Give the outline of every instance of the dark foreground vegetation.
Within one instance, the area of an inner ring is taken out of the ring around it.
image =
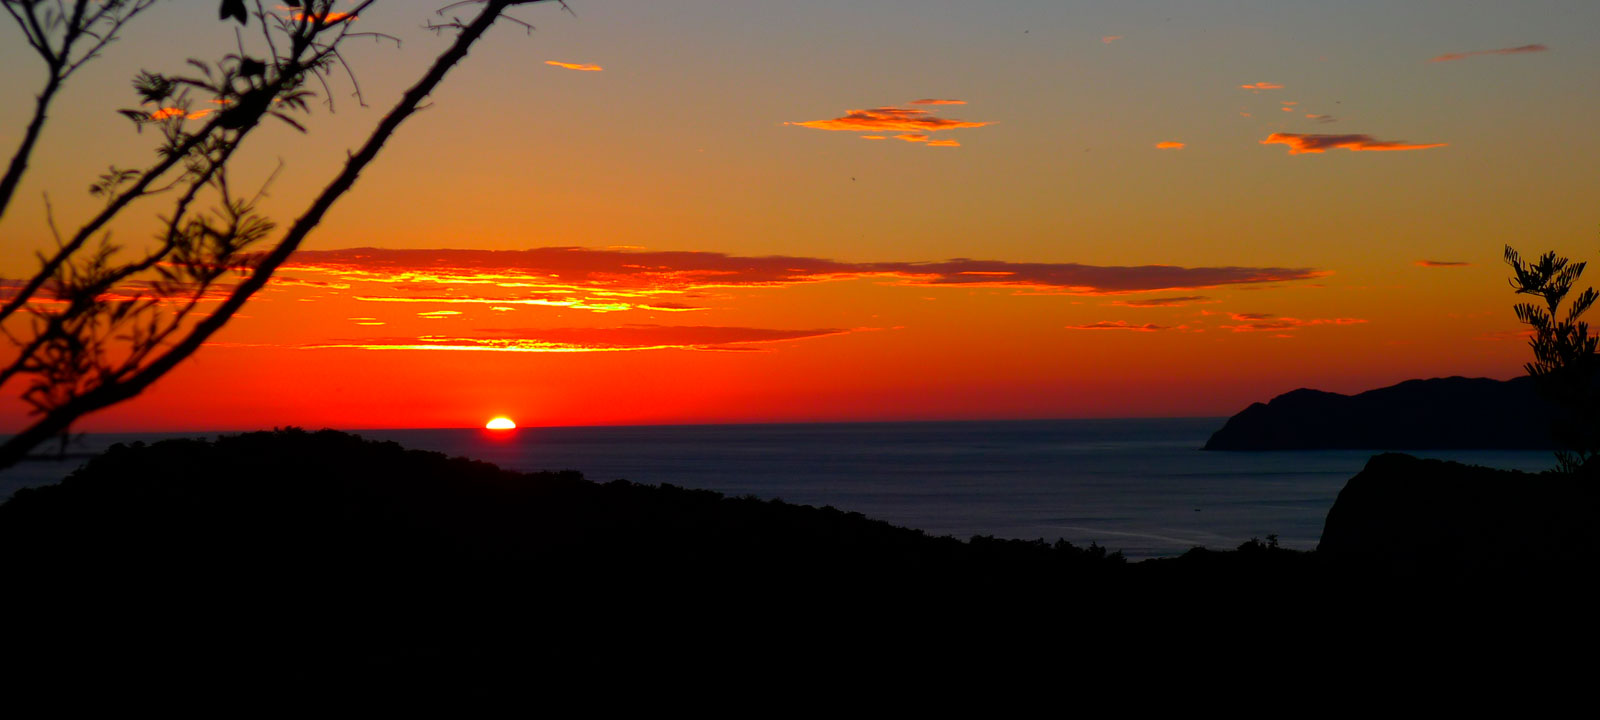
[[[1227,552],[1196,550],[1176,558],[1128,564],[1118,553],[1061,542],[935,537],[846,512],[667,486],[589,482],[573,471],[525,474],[331,431],[284,431],[113,448],[58,485],[22,491],[0,508],[0,559],[8,666],[208,678],[208,686],[338,688],[453,678],[472,683],[523,681],[556,665],[568,672],[627,666],[661,672],[709,663],[766,668],[857,663],[883,652],[922,648],[933,658],[1017,658],[1046,645],[1134,653],[1146,643],[1207,635],[1209,644],[1267,641],[1291,629],[1359,626],[1373,615],[1372,593],[1383,595],[1382,615],[1403,606],[1400,593],[1428,586],[1449,592],[1548,579],[1552,570],[1593,569],[1593,547],[1542,563],[1542,543],[1572,540],[1547,534],[1516,542],[1518,529],[1465,547],[1493,561],[1471,564],[1436,548],[1397,564],[1371,538],[1412,521],[1371,511],[1383,484],[1353,482],[1330,521],[1343,517],[1342,552],[1293,552],[1259,540]],[[1415,484],[1407,497],[1450,497],[1449,488]],[[1435,538],[1435,521],[1416,514],[1418,531]],[[1588,511],[1571,502],[1554,522]],[[1387,459],[1380,473],[1410,472]],[[1440,517],[1462,508],[1445,503]]]

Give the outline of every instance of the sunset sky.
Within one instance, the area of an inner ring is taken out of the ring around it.
[[[1599,4],[1591,2],[1076,2],[569,0],[576,16],[543,5],[515,12],[538,30],[503,24],[482,41],[267,288],[207,347],[139,399],[85,419],[80,430],[466,427],[503,414],[523,425],[1225,415],[1299,386],[1351,393],[1421,376],[1517,376],[1529,353],[1513,313],[1502,246],[1600,259]],[[42,196],[63,225],[81,221],[99,202],[83,191],[107,166],[149,163],[155,141],[114,112],[137,102],[127,84],[136,68],[177,71],[186,57],[228,53],[236,36],[204,3],[168,2],[148,13],[65,89],[0,235],[0,278],[26,276],[50,241]],[[387,0],[357,21],[404,43],[359,42],[348,55],[370,108],[335,84],[335,112],[316,106],[306,136],[280,125],[263,131],[234,170],[234,182],[258,186],[283,162],[262,207],[286,226],[447,41],[420,28],[442,2]],[[8,22],[0,25],[0,138],[11,152],[45,73]],[[114,240],[135,244],[153,233],[155,206],[116,227]],[[14,382],[0,401],[0,432],[16,431],[27,419]]]

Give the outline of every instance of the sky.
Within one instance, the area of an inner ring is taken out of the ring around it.
[[[570,0],[571,14],[553,5],[524,8],[490,33],[389,145],[271,284],[202,350],[138,399],[84,419],[79,430],[228,430],[270,427],[470,427],[502,414],[523,425],[1220,416],[1301,386],[1352,393],[1422,376],[1517,376],[1530,354],[1513,313],[1502,247],[1595,258],[1600,219],[1597,133],[1600,5],[1589,2],[1051,2]],[[127,83],[137,68],[177,71],[188,56],[216,56],[235,47],[234,27],[172,1],[140,18],[63,91],[14,206],[0,224],[0,277],[23,277],[50,241],[44,197],[64,226],[88,216],[98,202],[82,190],[108,166],[148,163],[155,145],[114,111],[136,103]],[[354,44],[347,56],[368,107],[335,80],[332,109],[316,105],[303,135],[282,125],[265,130],[234,167],[235,182],[265,187],[263,210],[286,226],[447,41],[421,28],[441,3],[386,0],[355,21],[402,41]],[[0,27],[0,141],[14,148],[45,73],[8,24]],[[114,226],[114,241],[135,247],[154,231],[156,204]],[[0,399],[0,433],[27,420],[15,381]]]

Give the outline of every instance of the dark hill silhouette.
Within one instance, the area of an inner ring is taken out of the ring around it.
[[[1534,575],[1556,578],[1582,567],[1581,581],[1588,582],[1600,553],[1600,485],[1554,472],[1534,474],[1473,466],[1388,452],[1371,458],[1363,470],[1346,483],[1328,514],[1317,553],[1333,561],[1392,576],[1439,580],[1458,578],[1507,578]]]
[[[1277,396],[1267,403],[1256,403],[1230,418],[1205,444],[1205,450],[1390,449],[1553,449],[1548,422],[1554,411],[1536,392],[1532,378],[1522,377],[1504,382],[1486,378],[1450,377],[1408,381],[1351,396],[1302,388]]]
[[[1267,647],[1295,628],[1315,636],[1393,634],[1357,603],[1390,576],[1331,565],[1323,553],[1292,552],[1257,541],[1227,552],[1194,550],[1178,558],[1132,563],[1102,549],[1026,540],[933,537],[851,513],[666,486],[589,482],[576,472],[524,473],[339,433],[291,431],[115,447],[57,485],[19,491],[0,508],[0,609],[5,631],[0,660],[10,699],[22,693],[72,693],[89,686],[162,699],[203,689],[239,699],[333,694],[365,698],[535,690],[609,702],[641,681],[669,681],[677,693],[727,692],[728,681],[857,683],[885,688],[953,662],[966,683],[997,673],[1014,684],[1043,649],[1093,661],[1095,688],[1147,679],[1126,669],[1173,649]],[[1407,633],[1416,633],[1417,617],[1403,614]]]

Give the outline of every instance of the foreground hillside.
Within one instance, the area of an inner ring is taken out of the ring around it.
[[[758,656],[765,662],[835,662],[863,642],[901,649],[927,646],[937,654],[1019,652],[1049,636],[1073,646],[1128,649],[1133,638],[1174,638],[1195,631],[1265,637],[1313,619],[1358,622],[1348,602],[1381,587],[1390,597],[1415,574],[1350,541],[1344,554],[1290,552],[1257,541],[1227,552],[1196,550],[1177,558],[1126,564],[1118,554],[1058,542],[936,537],[840,511],[664,486],[587,482],[576,471],[526,474],[330,431],[287,431],[113,448],[58,485],[21,491],[0,508],[0,577],[11,590],[0,602],[9,623],[4,659],[33,669],[60,662],[218,673],[249,684],[267,675],[338,684],[444,673],[501,680],[556,657],[572,669],[620,661],[675,664]],[[1383,502],[1381,481],[1340,502],[1357,538],[1394,525],[1393,513],[1362,524]]]

